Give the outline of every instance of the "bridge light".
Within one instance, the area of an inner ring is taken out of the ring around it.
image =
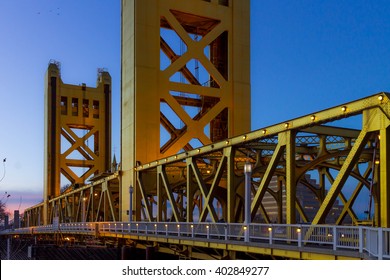
[[[244,140],[246,140],[247,136],[245,135],[241,138]]]
[[[180,228],[180,225],[178,223],[177,228]]]
[[[375,159],[375,164],[378,165],[380,164],[380,160],[378,158],[376,161]]]
[[[380,102],[383,101],[384,98],[383,95],[379,95],[378,98],[378,99]]]
[[[251,173],[252,171],[252,164],[249,162],[245,162],[244,167],[244,173]]]
[[[229,140],[226,140],[225,143],[227,146],[229,144]]]
[[[289,128],[289,123],[285,123],[284,125],[286,129]]]
[[[154,224],[154,227],[157,227],[157,224]]]
[[[166,223],[165,225],[166,229],[168,226]]]
[[[243,228],[245,232],[247,230],[247,226],[245,226]]]
[[[346,106],[342,106],[341,108],[342,112],[346,112],[347,108]]]
[[[272,227],[268,227],[268,231],[271,232],[272,231]]]
[[[301,232],[301,228],[297,228],[296,232],[297,230],[297,233],[299,233]]]
[[[209,225],[206,225],[206,229],[209,229]]]
[[[263,134],[266,134],[267,132],[266,128],[265,130],[264,128],[262,131]]]
[[[194,226],[193,227],[192,223],[190,227],[193,228]]]
[[[197,151],[199,154],[201,150],[199,149],[197,149]]]
[[[316,120],[316,116],[314,115],[311,116],[311,121],[315,121]]]

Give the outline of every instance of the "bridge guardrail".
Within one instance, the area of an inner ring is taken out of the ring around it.
[[[390,259],[390,228],[378,228],[362,226],[303,225],[299,224],[294,225],[276,224],[255,224],[223,223],[147,222],[91,222],[87,223],[68,223],[60,224],[56,227],[50,225],[8,230],[2,230],[0,234],[51,234],[61,231],[62,233],[96,235],[104,233],[112,233],[126,235],[137,235],[167,237],[179,239],[186,238],[211,241],[248,243],[252,246],[261,246],[261,244],[280,244],[295,247],[301,250],[311,247],[326,248],[334,251],[343,250],[349,250],[365,254],[371,258],[384,259]]]

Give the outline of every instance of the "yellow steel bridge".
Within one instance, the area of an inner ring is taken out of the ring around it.
[[[91,183],[51,199],[49,203],[52,215],[47,226],[38,226],[44,204],[35,206],[25,211],[26,228],[14,233],[35,234],[88,234],[98,239],[102,237],[127,240],[124,244],[136,244],[141,247],[154,246],[162,251],[194,258],[205,258],[209,254],[215,258],[234,257],[236,252],[281,257],[310,259],[327,258],[387,258],[389,250],[387,151],[389,115],[389,96],[385,93],[379,93],[368,97],[267,127],[192,150],[141,165],[136,168],[137,180],[133,188],[139,188],[142,219],[130,219],[126,222],[119,219],[121,205],[116,203],[119,193],[120,170],[99,176]],[[299,183],[308,188],[318,200],[318,206],[311,220],[296,194]],[[370,219],[359,220],[353,208],[355,202],[364,188],[373,201]],[[245,165],[248,161],[252,166],[250,181],[250,221],[245,221]],[[360,115],[361,129],[350,129],[326,125],[336,120],[352,118]],[[267,193],[271,194],[273,202],[279,210],[276,221],[269,220],[271,210],[263,205]],[[315,184],[304,174],[318,173],[319,181]],[[277,177],[278,187],[273,190],[269,187],[273,179]],[[340,203],[337,212],[333,209],[338,199]],[[349,188],[350,195],[344,195],[345,188]],[[348,226],[344,226],[343,220],[348,219]],[[103,209],[103,218],[97,214]],[[53,230],[53,223],[59,226]]]
[[[390,199],[389,132],[390,119],[389,94],[383,92],[250,132],[249,13],[249,0],[218,1],[214,0],[122,0],[122,76],[121,163],[111,162],[111,78],[107,71],[100,69],[96,88],[68,85],[62,83],[59,64],[51,63],[46,74],[45,109],[45,181],[43,202],[24,211],[23,228],[3,231],[3,235],[56,237],[84,240],[86,236],[98,243],[110,241],[120,246],[149,247],[185,258],[260,258],[264,256],[302,259],[389,258]],[[61,178],[66,178],[70,185],[63,189]]]

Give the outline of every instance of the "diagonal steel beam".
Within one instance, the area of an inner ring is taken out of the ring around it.
[[[276,147],[271,159],[264,174],[258,189],[255,195],[251,204],[251,213],[252,219],[253,219],[259,206],[267,188],[273,176],[275,170],[279,163],[279,161],[281,157],[285,150],[285,143],[279,142]]]
[[[196,165],[194,164],[193,159],[194,158],[189,158],[191,159],[188,159],[190,163],[190,167],[192,168],[194,176],[197,182],[199,188],[201,192],[203,197],[205,198],[208,196],[209,192],[209,190],[207,190],[207,188],[200,172]],[[211,206],[210,203],[208,203],[203,206],[204,207],[208,208],[210,214],[213,222],[217,222],[217,214],[212,204]],[[206,218],[204,214],[203,217],[204,220]],[[202,211],[203,213],[203,208]]]
[[[357,217],[354,211],[349,207],[346,209],[351,218],[353,223],[356,224],[357,222]],[[347,205],[347,200],[345,196],[344,195],[340,189],[340,191],[338,195],[340,198],[340,199],[344,206],[343,208],[345,208]],[[328,167],[325,171],[326,176],[331,184],[335,183],[334,182],[334,179],[332,175],[330,173]]]
[[[141,180],[140,172],[137,172],[137,180],[138,188],[140,191],[141,195],[141,199],[143,199],[145,204],[146,212],[147,216],[150,222],[151,220],[152,222],[152,218],[150,208],[150,204],[145,191],[142,179]]]
[[[181,216],[179,213],[179,211],[172,191],[169,185],[169,182],[166,173],[164,169],[165,166],[161,165],[157,167],[157,173],[162,182],[165,189],[165,191],[167,195],[167,197],[171,205],[173,214],[177,222],[178,222],[182,221]],[[158,185],[160,182],[160,180],[158,180]]]
[[[213,181],[207,196],[205,199],[205,204],[208,205],[213,197],[215,192],[216,187],[218,186],[224,172],[226,166],[227,160],[227,159],[224,155],[221,159],[218,167]],[[208,212],[208,207],[204,208],[203,209],[199,218],[201,221],[205,220],[206,217]]]
[[[371,134],[367,132],[367,127],[363,127],[351,150],[346,159],[329,191],[325,198],[312,222],[313,225],[324,223],[326,217],[334,203],[348,177],[353,169],[355,164],[359,157],[360,153],[363,149],[368,139]]]

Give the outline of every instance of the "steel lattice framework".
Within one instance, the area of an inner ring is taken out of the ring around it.
[[[61,227],[71,227],[74,234],[95,234],[99,239],[100,230],[107,231],[106,237],[123,239],[118,246],[124,242],[124,227],[128,228],[134,246],[160,245],[170,252],[172,243],[179,244],[175,253],[189,252],[188,257],[201,256],[191,252],[203,247],[220,251],[218,258],[235,258],[236,249],[232,249],[226,236],[227,246],[221,248],[219,242],[211,242],[207,246],[188,239],[174,241],[168,238],[146,236],[150,231],[172,233],[181,239],[181,225],[192,233],[194,224],[204,228],[207,235],[214,229],[237,228],[246,243],[262,234],[269,234],[269,243],[279,232],[272,230],[272,224],[284,225],[288,229],[284,237],[289,243],[296,234],[298,244],[315,236],[318,224],[345,225],[368,225],[378,227],[378,245],[388,247],[388,242],[383,244],[382,228],[390,228],[390,95],[383,92],[250,132],[250,97],[249,0],[122,0],[121,145],[121,163],[119,169],[110,167],[110,147],[111,129],[110,109],[111,79],[105,71],[99,72],[97,89],[62,84],[58,65],[50,64],[46,77],[46,149],[44,199],[42,203],[25,210],[24,221],[28,233],[48,227],[51,233],[58,234]],[[320,226],[334,230],[334,237],[322,233],[324,238],[332,238],[335,249],[338,238],[351,239],[331,226]],[[71,187],[60,193],[60,173],[70,181]],[[244,244],[238,251],[249,253],[265,253]],[[72,168],[88,168],[87,172],[78,176]],[[297,257],[295,253],[279,250],[278,255]],[[254,232],[254,228],[265,227],[271,224],[267,231]],[[353,231],[359,231],[359,242],[363,237],[360,227],[351,227]],[[62,147],[61,140],[69,142],[67,150]],[[309,224],[305,233],[301,232],[302,224]],[[74,153],[81,155],[82,159],[71,158]],[[145,228],[139,237],[139,225]],[[208,251],[201,258],[213,255]],[[93,138],[92,146],[85,142]],[[245,171],[245,167],[251,166],[251,172]],[[85,131],[81,136],[76,130]]]
[[[135,186],[136,175],[134,169],[138,163],[145,163],[158,159],[174,155],[182,150],[186,151],[250,131],[250,78],[249,1],[193,0],[180,1],[170,0],[123,0],[122,5],[122,105],[121,143],[122,180],[121,199],[125,204],[129,199],[129,186]],[[140,205],[134,204],[137,208],[135,212],[136,219],[140,218],[141,210]],[[128,214],[123,210],[120,215],[122,220],[127,220]],[[138,199],[141,194],[136,189],[134,194]]]
[[[257,218],[270,223],[269,209],[263,205],[267,193],[272,197],[277,208],[278,222],[292,224],[298,221],[315,224],[330,223],[341,224],[347,216],[355,225],[360,221],[353,208],[355,201],[364,188],[369,190],[369,196],[373,198],[373,224],[388,228],[389,224],[388,140],[389,111],[388,94],[382,93],[369,97],[268,127],[193,150],[155,161],[137,167],[137,185],[142,195],[139,202],[144,208],[144,219],[151,221],[209,221],[216,222],[223,220],[231,223],[244,221],[244,163],[249,161],[253,164],[251,215],[253,220]],[[310,218],[297,198],[297,186],[308,188],[318,202],[314,215]],[[352,118],[361,115],[361,129],[350,129],[327,125],[337,120]],[[277,179],[277,188],[271,187],[273,179]],[[332,221],[328,215],[338,215]],[[339,210],[335,213],[332,209],[337,205]],[[349,187],[348,196],[343,192]],[[318,179],[309,181],[310,176]]]
[[[388,163],[389,149],[389,97],[386,92],[375,95],[291,120],[182,153],[158,160],[136,167],[137,180],[136,185],[142,197],[133,203],[138,203],[142,213],[140,220],[153,221],[206,221],[217,222],[223,220],[228,223],[243,222],[244,177],[243,170],[245,162],[251,162],[253,166],[251,212],[253,221],[270,222],[270,209],[265,205],[266,195],[271,196],[277,208],[278,222],[293,224],[297,221],[314,224],[332,223],[341,225],[347,216],[355,225],[360,222],[354,210],[354,206],[360,194],[364,192],[373,199],[372,215],[369,222],[378,227],[389,227],[389,167]],[[91,200],[97,194],[97,201],[105,201],[104,220],[118,221],[119,211],[126,211],[126,204],[111,197],[119,198],[119,187],[106,187],[117,186],[120,175],[116,173],[82,188],[51,200],[49,204],[64,210],[71,204],[70,197],[80,197],[73,201],[73,209],[80,212],[82,208],[81,197],[87,197],[85,221],[99,221],[98,210]],[[310,218],[306,208],[301,205],[297,195],[297,186],[307,188],[317,199],[318,205]],[[360,128],[352,129],[330,126],[336,120],[341,120],[358,117]],[[26,210],[25,215],[29,217],[30,225],[36,224],[37,213],[43,206],[39,205]],[[82,221],[81,214],[76,214],[72,221]],[[315,181],[309,180],[307,174],[317,174]],[[271,186],[276,177],[277,189]],[[339,211],[333,211],[334,205],[339,205]],[[109,194],[105,199],[99,197],[104,194]],[[62,215],[60,221],[66,222]]]
[[[49,206],[49,200],[61,195],[61,176],[67,179],[70,188],[76,188],[84,185],[89,178],[100,174],[110,169],[111,165],[111,78],[108,72],[102,69],[98,71],[97,88],[88,87],[84,84],[79,86],[62,83],[59,63],[50,62],[45,78],[45,131],[44,192],[43,196],[44,202],[44,209],[40,218],[45,224],[50,222],[53,215],[58,215],[57,209],[53,209],[53,205]],[[75,212],[69,208],[67,216],[74,216]]]

